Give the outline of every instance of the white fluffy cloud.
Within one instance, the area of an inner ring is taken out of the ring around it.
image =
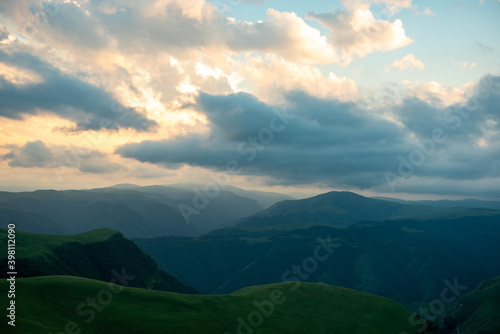
[[[428,82],[404,82],[407,86],[406,93],[406,97],[415,97],[432,105],[439,107],[446,107],[455,104],[464,103],[467,98],[471,96],[475,86],[474,83],[467,83],[459,87],[454,87],[450,85],[442,84],[435,81],[430,81]]]
[[[323,75],[319,69],[313,66],[307,65],[303,65],[287,61],[282,58],[274,56],[270,56],[266,58],[258,56],[249,59],[247,63],[242,67],[241,72],[244,77],[250,78],[253,83],[252,92],[263,101],[271,103],[280,103],[288,91],[302,91],[307,92],[313,96],[324,98],[337,98],[341,100],[354,100],[358,93],[357,83],[353,80],[345,77],[338,76],[331,72],[327,76]]]
[[[392,22],[376,19],[370,9],[370,4],[362,1],[344,2],[347,9],[331,13],[320,14],[310,13],[308,17],[317,20],[332,32],[326,37],[317,29],[309,25],[293,12],[282,12],[269,8],[266,20],[257,22],[239,21],[223,15],[216,6],[204,0],[151,0],[136,2],[121,0],[74,2],[37,2],[33,4],[26,0],[21,0],[3,7],[3,11],[13,26],[34,41],[59,49],[71,50],[82,58],[95,58],[98,52],[117,50],[122,53],[151,53],[166,52],[177,57],[185,56],[194,50],[239,52],[254,51],[277,55],[289,61],[313,64],[330,64],[342,61],[348,63],[355,56],[363,57],[372,52],[392,50],[411,43],[399,19]],[[386,0],[376,0],[370,2],[383,3],[392,8],[407,8],[412,1],[397,2]]]
[[[332,46],[327,43],[326,37],[321,35],[320,31],[306,24],[303,19],[299,17],[294,13],[280,12],[273,9],[268,9],[267,13],[268,17],[268,21],[260,21],[256,23],[248,22],[232,22],[229,26],[227,45],[233,50],[240,51],[255,50],[273,53],[292,61],[311,63],[335,63],[339,61],[339,57],[337,52]]]
[[[401,59],[397,59],[395,60],[390,64],[385,67],[386,71],[390,71],[390,68],[397,68],[401,71],[409,70],[414,69],[424,70],[425,66],[423,62],[419,60],[411,53],[405,56]]]
[[[341,58],[344,63],[348,64],[353,60],[354,56],[363,57],[376,51],[390,51],[407,45],[412,43],[412,39],[407,36],[401,20],[397,19],[393,22],[376,19],[370,9],[369,4],[361,4],[355,6],[351,5],[345,10],[336,11],[332,13],[308,13],[308,17],[317,21],[323,26],[330,30],[329,41],[332,46],[341,50]]]
[[[361,5],[372,4],[380,4],[385,5],[386,9],[393,13],[397,11],[402,8],[412,8],[412,0],[341,0],[341,2],[345,7],[352,8],[357,7]]]
[[[390,11],[394,13],[395,12],[401,8],[410,8],[412,5],[412,0],[369,0],[372,2],[378,4],[385,4]]]

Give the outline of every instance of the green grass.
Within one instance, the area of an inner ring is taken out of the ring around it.
[[[46,255],[54,255],[53,249],[58,246],[72,242],[77,242],[82,244],[93,243],[107,240],[113,236],[120,233],[118,231],[106,228],[102,228],[75,235],[51,235],[25,232],[16,230],[16,258],[35,258]],[[7,236],[8,230],[2,228],[0,231],[0,245],[2,245],[2,249],[7,249]],[[6,257],[6,252],[0,256]]]
[[[388,299],[365,293],[318,283],[303,283],[293,292],[294,283],[280,283],[246,288],[227,295],[189,295],[132,288],[125,288],[120,292],[112,295],[112,301],[88,323],[76,313],[77,306],[89,298],[96,298],[100,291],[106,291],[109,287],[108,283],[86,279],[66,276],[49,276],[21,279],[16,280],[16,296],[17,314],[15,331],[8,327],[5,320],[0,323],[0,333],[63,333],[67,322],[74,322],[83,333],[181,333],[185,334],[192,333],[237,333],[238,317],[247,320],[252,313],[257,311],[254,301],[261,302],[269,299],[273,291],[281,291],[283,295],[277,299],[283,302],[274,306],[274,312],[268,317],[263,317],[264,321],[260,327],[240,333],[253,333],[272,334],[281,333],[292,334],[297,333],[376,334],[399,333],[403,331],[416,334],[416,328],[412,328],[408,322],[409,312],[398,304]],[[7,290],[7,282],[3,279],[0,283],[2,293]]]
[[[461,307],[454,314],[458,321],[460,329],[465,333],[478,333],[491,334],[500,333],[500,276],[491,280],[481,283],[479,287],[475,290],[462,297],[460,301]]]

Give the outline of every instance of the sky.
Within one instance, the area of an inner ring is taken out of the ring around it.
[[[0,1],[0,191],[24,191],[40,189],[88,189],[124,183],[143,185],[186,183],[215,184],[288,193],[312,194],[334,190],[412,199],[457,198],[500,199],[500,0],[339,0],[335,1],[237,0],[70,0],[50,1]]]

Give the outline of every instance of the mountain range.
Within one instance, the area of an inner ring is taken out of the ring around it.
[[[31,232],[55,234],[72,234],[84,232],[99,228],[107,228],[116,229],[128,237],[151,237],[165,235],[179,235],[196,236],[227,225],[238,219],[255,213],[278,201],[291,198],[281,194],[248,191],[228,186],[226,190],[221,190],[213,197],[207,196],[203,185],[199,186],[200,191],[191,185],[171,186],[151,186],[143,187],[127,184],[105,188],[86,190],[69,190],[65,191],[43,190],[16,193],[0,192],[0,223],[5,225],[14,221],[20,229]]]
[[[416,219],[447,218],[467,216],[480,216],[500,213],[493,209],[452,207],[439,207],[424,205],[407,204],[391,201],[372,199],[350,192],[329,192],[314,197],[298,200],[286,200],[278,203],[269,208],[247,217],[240,219],[236,225],[237,228],[253,230],[270,229],[293,229],[300,227],[317,225],[342,226],[348,226],[366,220],[379,220],[412,218]]]
[[[498,329],[497,304],[498,277],[500,273],[500,212],[492,201],[472,201],[413,202],[369,198],[350,192],[331,192],[299,200],[281,194],[244,190],[228,186],[221,189],[193,184],[142,187],[130,184],[122,184],[107,188],[59,191],[47,190],[18,193],[0,192],[0,220],[3,224],[16,223],[16,264],[22,275],[17,279],[18,323],[22,333],[83,331],[91,333],[145,332],[158,333],[332,333],[450,333],[475,332],[494,333]],[[104,302],[92,311],[82,301],[105,293],[109,296],[110,303]],[[443,291],[453,291],[453,301],[447,301],[442,310],[436,311],[436,300],[443,303]],[[0,244],[6,244],[7,231],[0,228]],[[8,260],[0,257],[4,268]],[[0,286],[7,288],[5,279]]]
[[[429,206],[411,205],[367,198],[348,192],[332,192],[302,200],[286,200],[249,217],[241,219],[232,227],[216,230],[196,238],[170,236],[145,239],[134,239],[138,246],[155,258],[161,267],[204,293],[229,293],[247,286],[265,284],[284,280],[284,273],[293,266],[299,265],[315,251],[319,240],[330,239],[339,246],[329,258],[318,265],[314,272],[303,274],[302,280],[310,282],[321,282],[376,294],[393,299],[411,308],[431,300],[442,290],[444,281],[458,277],[468,285],[475,285],[484,280],[500,274],[500,265],[494,259],[500,252],[500,211],[489,209],[461,208],[437,208]]]

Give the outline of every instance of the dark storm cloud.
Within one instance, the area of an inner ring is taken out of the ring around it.
[[[42,78],[42,82],[38,82],[19,85],[13,83],[0,76],[0,116],[13,119],[21,119],[28,114],[37,114],[43,112],[53,113],[74,122],[76,126],[72,130],[91,130],[129,128],[144,131],[153,127],[157,124],[142,114],[139,110],[122,106],[107,91],[64,73],[30,54],[21,52],[17,52],[10,54],[0,50],[0,62],[23,69],[31,70]]]
[[[173,140],[151,141],[144,141],[140,143],[128,144],[117,149],[116,153],[127,158],[132,158],[142,162],[146,162],[158,164],[174,169],[186,164],[197,166],[222,169],[228,161],[234,158],[234,151],[231,150],[225,151],[209,140],[199,135],[193,134],[185,137],[179,137]]]
[[[41,140],[28,142],[21,146],[15,145],[6,145],[5,148],[11,148],[10,152],[0,157],[0,160],[7,160],[10,167],[16,167],[31,168],[35,167],[42,168],[48,168],[67,167],[76,168],[82,172],[96,174],[102,174],[113,173],[122,170],[126,170],[125,166],[113,162],[109,160],[108,156],[99,151],[74,147],[47,145]]]
[[[44,167],[50,163],[52,159],[52,154],[47,146],[41,141],[37,139],[37,141],[28,142],[17,150],[16,151],[12,151],[3,156],[3,160],[9,160],[8,165],[12,167]]]
[[[420,137],[429,137],[439,123],[449,130],[448,135],[452,137],[454,141],[468,142],[473,138],[481,137],[488,129],[496,131],[500,130],[500,83],[500,77],[488,75],[482,78],[475,89],[473,96],[467,100],[465,104],[456,104],[446,108],[440,109],[432,106],[427,103],[416,98],[407,99],[400,105],[395,107],[395,112],[400,118],[405,125],[406,129],[415,133]]]
[[[124,157],[166,166],[183,164],[223,170],[229,161],[237,160],[243,174],[266,176],[273,178],[269,182],[279,184],[299,184],[322,183],[337,187],[386,190],[385,171],[397,173],[400,157],[408,161],[413,151],[423,151],[425,162],[416,167],[413,175],[443,182],[447,180],[477,180],[500,175],[500,142],[496,139],[487,137],[488,131],[498,131],[500,122],[498,109],[500,93],[498,84],[500,77],[488,76],[481,81],[474,96],[464,105],[457,105],[444,109],[434,107],[423,101],[412,99],[393,109],[404,126],[383,119],[353,103],[317,98],[300,91],[288,94],[286,106],[272,106],[262,102],[252,95],[243,93],[221,96],[200,93],[197,102],[198,109],[206,114],[211,124],[211,131],[207,136],[196,135],[161,141],[147,141],[121,146],[116,152]],[[445,140],[437,143],[433,141],[432,133],[436,129],[441,129]],[[477,147],[478,139],[489,138],[487,147]],[[418,184],[406,184],[407,189],[418,189]],[[270,131],[272,122],[276,131]]]
[[[218,137],[222,136],[229,141],[238,142],[248,140],[249,137],[254,136],[262,129],[270,126],[271,120],[276,119],[278,128],[283,122],[290,122],[279,135],[274,136],[273,146],[302,147],[329,147],[342,145],[359,146],[397,141],[404,136],[395,126],[372,116],[360,109],[353,103],[347,103],[334,100],[316,98],[303,92],[298,91],[288,93],[286,106],[272,106],[259,101],[255,96],[244,93],[233,94],[226,96],[217,96],[201,93],[198,98],[198,108],[206,114],[213,126],[212,136]],[[296,121],[290,120],[297,117]],[[289,121],[287,114],[291,117]]]
[[[172,163],[179,164],[186,164],[221,170],[232,160],[236,160],[246,174],[271,176],[283,184],[299,184],[313,182],[343,183],[347,186],[368,187],[381,177],[377,173],[389,166],[388,161],[394,154],[403,153],[406,148],[398,143],[403,140],[403,135],[395,125],[378,119],[361,110],[353,103],[345,103],[334,100],[324,100],[310,96],[302,92],[293,92],[288,97],[288,104],[286,108],[268,105],[258,100],[252,95],[242,93],[225,96],[217,96],[201,93],[197,102],[198,108],[206,114],[212,126],[212,132],[207,136],[193,135],[165,141],[149,141],[121,146],[116,152],[124,157],[167,166]]]

